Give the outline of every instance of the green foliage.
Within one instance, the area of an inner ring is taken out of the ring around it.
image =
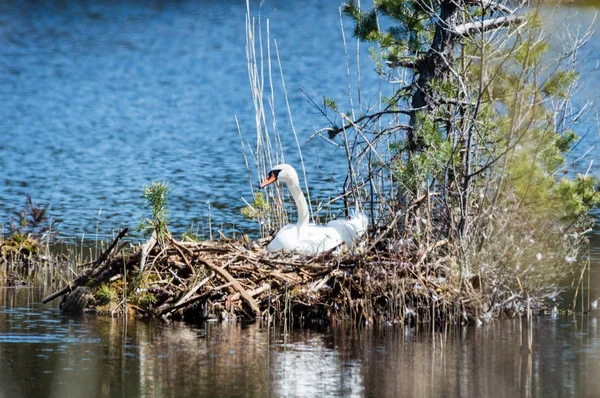
[[[333,99],[326,97],[323,98],[324,104],[324,105],[332,110],[332,111],[337,112],[338,108],[337,109],[337,104]]]
[[[6,238],[0,246],[0,251],[2,255],[11,258],[37,256],[42,253],[42,247],[39,241],[33,238],[28,234],[16,232],[11,235],[10,237]]]
[[[102,284],[94,293],[94,297],[97,306],[102,306],[107,305],[111,303],[115,303],[119,297],[118,293],[108,284]]]
[[[157,301],[156,296],[152,293],[145,290],[140,290],[136,292],[131,294],[130,293],[129,302],[133,304],[138,305],[144,308],[149,308],[153,306]]]
[[[191,226],[190,228],[183,233],[181,239],[183,241],[199,242],[202,240],[197,234]]]
[[[432,158],[425,153],[418,153],[410,158],[404,165],[398,165],[396,175],[399,181],[401,187],[402,187],[414,197],[425,188],[429,175],[429,171],[432,167]]]
[[[571,130],[569,129],[562,133],[564,134],[558,136],[555,144],[557,149],[563,154],[568,152],[572,147],[576,141],[579,137]]]
[[[355,29],[354,34],[361,39],[369,41],[375,41],[379,38],[379,34],[377,24],[377,14],[375,10],[367,12],[360,10],[354,0],[350,0],[345,6],[343,10],[345,14],[351,17],[355,22]]]
[[[158,276],[156,274],[152,275],[135,271],[128,273],[129,282],[127,285],[127,299],[129,303],[145,308],[149,308],[157,302],[156,295],[150,291],[149,286],[152,281],[155,281]],[[121,295],[122,293],[122,284],[121,287]]]
[[[455,80],[446,78],[447,79],[435,79],[430,82],[430,87],[432,91],[438,93],[444,98],[455,98],[458,91],[457,83]]]
[[[533,37],[525,39],[530,43],[524,42],[514,53],[514,57],[516,61],[523,64],[523,66],[530,68],[534,67],[541,62],[542,58],[550,47],[549,43],[545,41],[536,41]]]
[[[263,192],[255,192],[253,203],[246,206],[239,211],[245,217],[251,219],[258,219],[266,217],[270,211],[270,207]]]
[[[170,236],[167,226],[168,222],[169,211],[167,207],[167,196],[170,190],[170,189],[167,183],[163,181],[154,181],[149,185],[144,185],[143,190],[143,196],[148,202],[150,206],[152,215],[152,219],[146,219],[141,221],[138,230],[142,233],[146,233],[149,231],[155,231],[159,241],[162,242]]]
[[[550,76],[544,83],[542,87],[542,92],[546,95],[550,97],[557,97],[565,100],[568,96],[571,88],[579,77],[579,74],[575,71],[571,70],[569,71],[559,70]]]
[[[566,178],[562,178],[559,183],[557,189],[558,198],[563,207],[563,217],[570,222],[574,222],[579,220],[580,216],[586,214],[592,206],[597,206],[600,202],[600,196],[599,192],[600,188],[596,179],[589,175],[577,174],[576,178],[571,180]]]
[[[367,11],[361,10],[353,0],[344,5],[343,12],[355,22],[355,36],[363,40],[378,43],[383,52],[383,57],[389,61],[396,61],[407,56],[415,56],[425,51],[434,34],[435,28],[435,18],[438,14],[440,9],[439,3],[432,0],[415,1],[383,0],[376,0],[374,9]],[[393,23],[384,33],[379,30],[379,16],[388,19]]]

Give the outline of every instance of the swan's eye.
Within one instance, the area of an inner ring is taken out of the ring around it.
[[[262,188],[275,182],[276,181],[281,170],[275,169],[277,170],[271,170],[268,174],[267,178],[261,183],[259,187]]]

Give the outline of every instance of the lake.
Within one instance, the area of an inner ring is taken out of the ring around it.
[[[0,4],[0,120],[0,224],[7,226],[12,213],[21,207],[28,193],[38,202],[50,202],[50,215],[60,221],[60,232],[67,241],[93,237],[98,229],[101,238],[124,226],[134,227],[147,213],[141,194],[143,184],[162,179],[170,182],[171,227],[178,234],[193,226],[206,235],[209,211],[214,230],[254,232],[257,228],[241,216],[242,198],[251,198],[235,117],[239,120],[242,139],[253,144],[255,135],[254,114],[248,80],[245,47],[245,5],[243,1],[25,2],[3,0]],[[521,347],[524,330],[518,320],[500,321],[478,327],[458,328],[440,336],[399,328],[294,330],[285,335],[280,327],[238,324],[167,325],[130,319],[126,322],[91,316],[71,317],[60,314],[54,305],[41,305],[42,292],[28,288],[0,288],[0,397],[59,396],[372,396],[484,396],[497,397],[600,396],[600,345],[596,313],[571,317],[549,316],[535,317],[533,352]],[[312,189],[322,200],[337,193],[343,182],[345,154],[322,141],[304,142],[326,122],[308,102],[300,87],[319,103],[323,95],[336,99],[343,110],[349,106],[346,67],[337,1],[280,1],[265,1],[260,10],[263,22],[270,17],[271,36],[277,39],[290,102]],[[598,98],[600,36],[597,32],[581,52],[581,87],[574,99],[576,106]],[[570,7],[546,12],[554,46],[557,42],[563,18],[585,26],[593,21],[595,9]],[[365,44],[361,45],[361,98],[364,103],[374,102],[380,89]],[[282,97],[275,110],[288,163],[300,164]],[[592,298],[600,296],[600,239],[597,232],[591,234]],[[571,157],[576,159],[599,140],[595,123],[583,121],[576,132],[587,136]],[[587,170],[597,150],[575,164],[575,170]],[[346,38],[352,37],[350,23],[345,19]],[[600,171],[598,161],[591,164],[591,173]],[[349,53],[357,51],[350,39]],[[253,3],[253,12],[258,15],[258,3]]]
[[[457,328],[442,334],[418,333],[412,328],[384,327],[359,330],[341,327],[312,330],[297,329],[284,334],[280,325],[269,328],[267,324],[217,323],[165,325],[155,322],[113,320],[89,315],[78,317],[61,315],[55,307],[40,304],[42,296],[38,290],[1,288],[0,293],[0,397],[76,397],[91,396],[114,397],[287,397],[357,397],[440,396],[473,397],[556,397],[571,396],[592,397],[600,395],[600,323],[597,316],[554,317],[535,317],[532,353],[527,351],[524,321],[505,320],[482,326]]]
[[[60,223],[58,228],[64,238],[74,240],[99,235],[103,238],[126,226],[133,227],[150,214],[141,195],[143,185],[159,179],[170,183],[170,224],[174,233],[181,233],[193,226],[200,234],[208,235],[209,202],[212,227],[228,234],[239,230],[255,234],[258,226],[241,216],[242,198],[252,199],[235,119],[237,115],[244,143],[255,145],[256,126],[247,73],[244,1],[222,1],[185,2],[142,1],[119,4],[97,1],[83,3],[2,1],[0,5],[0,115],[0,169],[4,174],[0,190],[0,225],[8,226],[13,213],[23,207],[27,193],[40,203],[50,203],[49,214]],[[271,37],[277,40],[294,123],[304,156],[309,185],[318,199],[326,200],[341,191],[346,170],[345,153],[321,140],[305,141],[328,122],[308,102],[300,87],[318,103],[325,95],[337,101],[339,109],[349,109],[348,79],[340,24],[339,1],[268,1],[252,4],[253,16],[261,16],[263,32],[269,17]],[[600,45],[597,34],[581,52],[581,87],[574,100],[577,105],[599,96],[594,88],[599,79],[596,67]],[[279,82],[278,68],[274,66],[277,121],[287,162],[301,167]],[[378,99],[380,83],[368,54],[368,44],[361,44],[361,100],[365,107]],[[587,26],[593,21],[593,9],[565,9],[556,12],[548,31],[562,32],[562,21]],[[573,155],[574,160],[599,139],[594,122],[585,120],[576,131],[587,139]],[[353,100],[357,104],[355,47],[350,21],[344,20],[349,49]],[[577,166],[586,171],[591,155]],[[251,163],[254,185],[259,182]],[[554,34],[552,43],[558,43],[561,35]],[[597,161],[591,171],[598,171]]]
[[[156,179],[168,181],[172,189],[170,197],[171,225],[175,233],[200,225],[199,233],[205,232],[209,213],[215,229],[221,226],[229,234],[232,223],[249,232],[258,228],[241,216],[242,197],[252,200],[235,117],[239,119],[243,141],[255,143],[254,111],[249,87],[245,46],[245,2],[131,2],[119,5],[109,2],[72,3],[59,1],[46,3],[1,2],[0,7],[0,117],[0,168],[5,176],[0,192],[0,219],[4,225],[30,194],[36,202],[51,203],[50,215],[60,221],[60,232],[67,238],[77,238],[97,232],[106,235],[125,226],[136,226],[140,219],[148,214],[141,187]],[[337,2],[266,2],[261,9],[262,18],[271,18],[271,36],[277,39],[288,93],[300,141],[304,141],[326,122],[307,101],[299,86],[319,102],[323,94],[339,100],[341,106],[348,102],[348,82]],[[321,140],[302,145],[311,186],[325,198],[344,183],[339,174],[345,172],[345,155]],[[283,99],[277,106],[277,116],[288,162],[300,166]],[[378,84],[362,90],[374,97],[378,91]],[[366,56],[362,68],[370,72],[374,67]],[[365,87],[370,79],[363,77]]]

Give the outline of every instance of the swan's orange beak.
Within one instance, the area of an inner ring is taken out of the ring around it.
[[[261,189],[273,183],[277,180],[277,177],[275,173],[271,172],[270,172],[265,180],[260,184],[259,188]]]

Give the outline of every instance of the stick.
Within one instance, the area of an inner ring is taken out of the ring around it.
[[[256,302],[233,276],[227,271],[215,265],[211,262],[203,258],[199,257],[200,261],[201,261],[227,281],[231,283],[233,288],[239,292],[241,296],[247,303],[251,308],[257,317],[260,316],[260,308]]]
[[[270,284],[266,283],[263,284],[263,285],[256,289],[249,291],[248,294],[252,297],[256,296],[271,288]],[[235,293],[227,298],[228,300],[232,302],[240,299],[241,296],[240,293]]]
[[[65,294],[70,292],[75,287],[85,284],[93,272],[87,272],[82,275],[74,280],[73,282],[62,289],[48,296],[42,300],[42,303],[47,303]],[[96,261],[93,266],[94,268],[103,263],[109,255],[120,239],[128,232],[128,227],[122,230],[109,247]]]
[[[209,281],[212,277],[212,275],[205,278],[191,289],[190,291],[175,304],[175,306],[177,306],[183,303],[190,297],[194,294],[195,294],[197,290]]]
[[[172,243],[173,243],[176,250],[184,261],[190,271],[194,276],[195,274],[195,273],[194,269],[190,263],[189,262],[187,258],[184,254],[179,246],[174,239],[172,239]],[[186,248],[183,249],[187,250],[189,254],[189,250]]]
[[[145,267],[146,262],[148,255],[153,248],[157,242],[156,231],[153,231],[152,235],[146,243],[142,245],[141,256],[140,264],[139,269],[140,267],[140,272],[143,272]]]

